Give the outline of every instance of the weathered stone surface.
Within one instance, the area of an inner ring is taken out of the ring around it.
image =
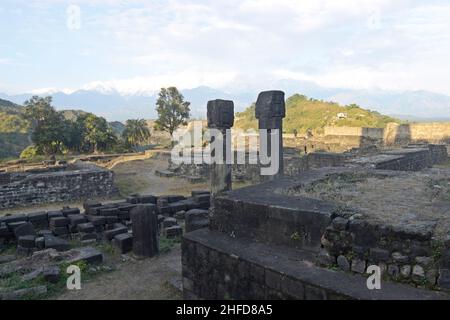
[[[450,269],[440,269],[439,271],[438,286],[441,288],[448,290],[450,290]]]
[[[392,258],[395,263],[401,264],[405,264],[409,262],[409,257],[398,252],[394,252],[393,254],[392,252]]]
[[[171,238],[181,237],[183,233],[183,229],[180,226],[176,225],[174,226],[168,227],[164,229],[164,235],[165,237],[170,239]]]
[[[14,233],[16,238],[18,238],[22,236],[26,236],[29,235],[35,236],[36,234],[33,224],[28,222],[21,225],[14,229]]]
[[[173,218],[172,218],[168,217],[170,218],[165,218],[162,224],[163,229],[164,228],[168,228],[174,226],[178,224],[177,221],[177,219]]]
[[[34,235],[24,235],[18,237],[18,245],[24,248],[30,249],[35,247],[35,240],[36,236]]]
[[[349,223],[348,219],[346,219],[341,217],[337,217],[332,221],[332,225],[335,230],[341,231],[345,231],[348,227],[348,223]]]
[[[43,250],[45,247],[45,238],[43,237],[36,237],[35,241],[35,245],[38,250]]]
[[[350,264],[348,260],[345,256],[341,255],[337,257],[337,263],[340,269],[344,271],[349,271],[350,269]]]
[[[25,173],[26,177],[9,184],[6,188],[0,188],[0,208],[8,208],[12,207],[43,203],[69,201],[82,198],[96,196],[106,196],[114,194],[118,192],[113,183],[113,172],[98,167],[94,169],[71,170],[55,172],[30,172],[30,170]],[[24,175],[24,173],[11,173],[16,176]]]
[[[115,247],[119,249],[120,253],[125,254],[133,250],[133,237],[132,235],[128,233],[123,233],[125,234],[120,234],[115,236],[112,242]]]
[[[106,223],[106,218],[102,216],[86,215],[87,220],[93,224],[94,226],[105,225]]]
[[[158,228],[158,224],[156,211],[156,207],[153,205],[147,204],[149,205],[139,205],[131,211],[132,228],[134,240],[133,243],[133,252],[138,256],[150,257],[156,255],[159,251]]]
[[[393,264],[389,264],[387,270],[388,274],[393,278],[395,279],[396,278],[399,276],[400,269],[399,269],[398,265]]]
[[[381,261],[385,262],[389,260],[390,254],[389,256],[389,251],[383,249],[377,248],[371,248],[369,251],[371,260],[376,262]]]
[[[425,276],[425,272],[422,266],[418,265],[414,265],[412,271],[412,276],[415,277],[420,278],[424,278]]]
[[[68,225],[69,225],[70,221],[68,218],[64,217],[60,216],[62,217],[55,217],[50,219],[50,226],[51,228],[60,227],[64,227]]]
[[[400,267],[400,273],[402,277],[406,278],[410,276],[411,272],[411,265],[404,265]]]
[[[222,129],[226,128],[227,129],[232,127],[234,123],[234,105],[233,101],[227,100],[222,100],[218,99],[216,100],[208,101],[207,106],[207,122],[208,128],[217,128]]]
[[[184,220],[185,218],[185,214],[187,213],[183,210],[181,211],[179,211],[175,213],[174,218],[178,220]]]
[[[51,235],[48,235],[44,237],[45,239],[45,248],[48,249],[54,249],[58,251],[65,251],[70,249],[70,245],[68,241]]]
[[[190,232],[196,230],[206,227],[209,225],[209,212],[206,210],[197,209],[193,209],[186,212],[185,217],[185,226],[186,232]]]
[[[128,228],[124,227],[118,227],[120,228],[116,228],[109,230],[105,231],[103,235],[106,240],[110,241],[117,235],[121,234],[128,233]]]
[[[63,211],[49,211],[47,214],[49,220],[51,220],[53,218],[63,217],[64,216],[62,212]]]
[[[366,266],[366,262],[363,260],[357,259],[353,259],[352,262],[351,266],[351,270],[354,272],[360,273],[364,273],[365,271]]]
[[[281,119],[285,117],[285,109],[284,92],[280,91],[266,91],[260,93],[257,100],[256,104],[255,115],[259,122],[259,129],[281,129]]]
[[[4,223],[9,224],[16,222],[26,222],[28,218],[27,217],[25,214],[16,214],[14,215],[8,215],[3,217],[2,220]]]
[[[78,224],[77,228],[79,232],[86,233],[90,233],[94,232],[94,225],[91,223],[90,222],[86,223]]]
[[[53,227],[51,232],[57,236],[64,236],[69,234],[70,233],[68,227],[66,226],[62,227]]]
[[[42,273],[45,280],[51,283],[56,283],[59,281],[60,277],[60,268],[57,266],[51,266],[44,268],[44,269]]]
[[[433,263],[433,258],[431,257],[416,257],[415,259],[416,263],[425,268],[430,267]]]
[[[71,252],[75,253],[70,257],[72,258],[67,259],[67,263],[71,264],[76,263],[80,261],[84,261],[91,264],[102,263],[103,261],[103,255],[98,249],[90,247],[81,247],[83,248],[72,249]]]
[[[48,216],[47,212],[36,212],[28,214],[28,221],[33,223],[35,222],[46,221],[48,220]]]
[[[75,226],[79,225],[80,224],[88,222],[85,215],[77,214],[73,214],[75,215],[69,215],[68,218],[70,222],[70,225]]]
[[[80,209],[78,208],[72,208],[66,207],[62,209],[62,212],[64,216],[66,216],[80,214]]]

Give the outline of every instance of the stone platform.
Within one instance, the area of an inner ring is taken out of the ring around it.
[[[434,299],[448,296],[437,294],[434,290],[445,292],[450,289],[450,221],[447,214],[450,210],[450,169],[428,169],[418,172],[410,172],[349,167],[335,167],[303,172],[298,176],[285,178],[229,192],[214,198],[210,229],[187,234],[184,239],[183,250],[183,263],[186,297],[213,299],[218,298],[256,299],[263,298],[288,298],[304,299],[312,298],[397,299]],[[380,266],[383,276],[383,286],[390,290],[368,290],[362,276],[370,265]],[[265,270],[264,277],[252,282],[252,277],[256,272],[244,273],[249,264],[258,266]],[[223,261],[214,258],[218,255],[224,256]]]

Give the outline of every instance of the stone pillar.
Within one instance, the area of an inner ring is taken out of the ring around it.
[[[284,91],[266,91],[259,94],[256,104],[255,115],[259,122],[260,138],[262,138],[261,134],[261,130],[267,130],[267,141],[266,139],[268,155],[272,155],[271,145],[271,141],[273,138],[278,139],[279,147],[279,154],[272,156],[272,160],[276,156],[279,162],[279,168],[278,173],[272,176],[268,176],[269,181],[270,180],[284,175],[284,171],[283,154],[282,121],[285,116],[285,108]],[[274,128],[279,130],[279,134],[275,136]],[[260,141],[260,150],[261,148],[261,139]]]
[[[221,164],[213,162],[210,167],[210,181],[211,195],[212,197],[218,193],[231,190],[232,186],[232,165],[226,163],[227,154],[231,160],[231,138],[230,129],[234,123],[234,105],[233,101],[225,100],[214,100],[207,103],[207,112],[208,128],[212,129],[216,129],[220,131],[221,135],[215,139],[219,139],[222,141],[223,151],[222,157],[223,163]],[[211,137],[211,145],[215,142],[214,137]],[[212,158],[216,156],[215,154],[211,154]]]
[[[132,225],[133,237],[133,253],[138,256],[143,257],[151,257],[159,253],[158,224],[156,210],[156,206],[151,204],[140,204],[130,211]]]

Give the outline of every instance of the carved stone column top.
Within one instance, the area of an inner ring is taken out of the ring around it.
[[[229,100],[215,99],[217,100],[208,101],[207,108],[207,114],[208,128],[227,129],[231,128],[234,123],[234,105],[233,101]]]
[[[283,91],[271,90],[273,91],[265,91],[260,93],[257,100],[256,104],[255,115],[259,122],[259,129],[280,129],[282,125],[282,120],[285,116],[285,95]]]

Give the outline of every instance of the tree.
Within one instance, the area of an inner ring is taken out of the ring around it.
[[[185,125],[190,116],[190,102],[185,101],[183,96],[176,87],[170,87],[168,88],[162,88],[159,94],[159,97],[156,104],[157,108],[158,118],[155,123],[155,129],[160,130],[168,131],[172,137],[174,131],[181,125]]]
[[[94,114],[88,114],[84,119],[85,132],[84,133],[84,140],[90,147],[88,148],[96,154],[99,150],[104,150],[112,146],[117,143],[117,138],[112,131],[107,122],[104,118],[95,116]]]
[[[146,122],[144,119],[132,119],[126,121],[126,125],[124,130],[122,134],[123,139],[128,146],[135,147],[140,144],[147,140],[150,136],[150,132]]]
[[[24,103],[25,109],[25,117],[31,122],[32,132],[31,138],[36,147],[45,154],[49,154],[54,155],[60,152],[64,146],[65,121],[63,115],[55,110],[52,104],[52,97],[46,97],[42,98],[34,95],[32,98]]]

